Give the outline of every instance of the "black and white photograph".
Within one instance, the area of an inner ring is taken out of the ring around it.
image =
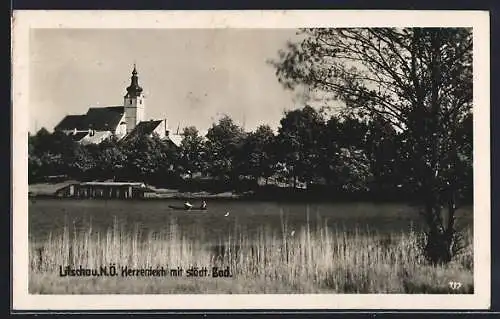
[[[54,297],[92,298],[108,307],[131,307],[130,295],[151,297],[144,307],[272,307],[274,298],[279,308],[308,307],[388,307],[487,307],[489,302],[489,53],[488,14],[479,12],[390,13],[358,12],[223,12],[185,13],[48,12],[19,12],[13,25],[14,235],[14,268],[17,291],[28,299],[20,304],[63,306]],[[77,307],[92,307],[80,299],[70,299]]]

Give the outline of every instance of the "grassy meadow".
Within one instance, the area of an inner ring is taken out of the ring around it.
[[[292,227],[281,210],[279,215],[281,225],[277,228],[264,223],[251,232],[236,221],[223,236],[215,240],[209,236],[211,230],[181,227],[173,217],[166,227],[156,230],[145,230],[139,227],[128,227],[115,218],[109,228],[96,230],[90,223],[85,227],[72,227],[69,223],[59,232],[52,232],[46,237],[30,238],[29,251],[30,268],[29,283],[29,292],[33,294],[150,294],[243,293],[473,293],[473,243],[471,227],[465,228],[464,235],[465,248],[449,265],[433,267],[426,263],[418,248],[423,239],[418,231],[411,230],[404,232],[381,233],[374,229],[357,226],[349,231],[332,225],[326,220],[311,222],[309,215],[301,227]],[[59,276],[59,266],[71,265],[75,267],[96,268],[111,264],[116,265],[118,277],[85,277]],[[121,277],[121,266],[132,268],[163,267],[168,270],[182,267],[185,272],[179,276],[145,277]],[[205,277],[186,277],[186,270],[192,266],[208,268],[209,275]],[[223,269],[229,267],[232,277],[213,278],[210,273],[214,265]],[[462,286],[459,290],[451,291],[449,281],[461,282]]]

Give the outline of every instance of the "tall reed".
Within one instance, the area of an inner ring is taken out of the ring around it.
[[[162,266],[168,268],[199,266],[230,267],[235,285],[244,285],[249,282],[259,280],[269,285],[278,282],[296,293],[327,291],[349,293],[410,293],[414,292],[449,293],[448,281],[463,280],[463,292],[473,292],[472,277],[472,233],[468,231],[465,237],[467,248],[448,265],[435,267],[427,265],[418,248],[419,235],[412,231],[406,233],[383,235],[373,230],[356,228],[352,233],[336,226],[332,227],[325,221],[319,222],[312,228],[308,209],[306,225],[296,230],[289,226],[284,213],[280,212],[282,229],[276,230],[264,225],[255,233],[250,233],[236,222],[226,236],[210,242],[202,229],[181,229],[174,220],[161,232],[145,231],[136,226],[132,232],[116,221],[106,232],[95,231],[91,225],[82,230],[66,226],[60,234],[53,234],[41,241],[30,240],[30,269],[33,276],[52,273],[67,265],[95,268],[111,264],[140,268]],[[199,236],[194,239],[187,232],[195,232]],[[256,294],[267,289],[263,288],[257,288]]]

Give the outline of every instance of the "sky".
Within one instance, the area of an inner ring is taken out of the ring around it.
[[[83,114],[92,106],[104,106],[123,105],[123,97],[130,82],[131,70],[136,62],[140,84],[143,88],[146,97],[145,112],[146,119],[166,118],[171,130],[193,125],[203,133],[225,113],[249,132],[262,124],[268,124],[276,130],[284,111],[300,106],[300,90],[293,92],[284,89],[278,81],[273,67],[265,61],[278,57],[278,51],[285,47],[287,40],[298,41],[295,29],[82,29],[32,29],[30,36],[30,103],[29,107],[30,133],[44,127],[51,131],[66,114]]]

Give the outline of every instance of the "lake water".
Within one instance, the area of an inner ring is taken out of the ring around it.
[[[352,231],[357,228],[362,230],[367,229],[381,233],[408,232],[411,227],[418,228],[422,227],[422,220],[414,208],[402,204],[360,203],[293,203],[232,200],[216,200],[208,201],[208,210],[204,212],[189,212],[172,210],[167,205],[182,205],[181,201],[169,200],[146,200],[140,201],[53,199],[36,199],[29,202],[29,231],[31,239],[40,240],[45,238],[50,234],[61,232],[64,226],[86,229],[91,222],[93,231],[103,231],[112,227],[115,221],[129,230],[140,229],[144,232],[157,232],[167,229],[173,221],[189,236],[197,237],[202,231],[205,237],[215,239],[226,236],[237,226],[251,233],[263,226],[281,232],[283,221],[288,225],[288,229],[298,229],[306,225],[308,220],[311,227],[319,223],[343,231]],[[458,211],[457,215],[459,228],[472,224],[472,207],[467,207]],[[198,201],[192,201],[193,205],[199,205]]]

